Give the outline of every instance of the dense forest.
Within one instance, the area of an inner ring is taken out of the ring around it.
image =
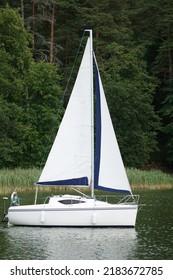
[[[127,167],[136,167],[141,168],[153,166],[171,168],[173,161],[173,5],[171,0],[78,0],[1,0],[0,9],[0,168],[26,167],[39,166],[44,163],[63,114],[77,70],[78,60],[82,51],[78,48],[82,43],[85,27],[93,30],[95,50],[115,130],[124,161]]]

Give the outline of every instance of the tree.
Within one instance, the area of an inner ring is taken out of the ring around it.
[[[147,66],[149,73],[157,79],[157,85],[154,100],[155,111],[161,118],[162,129],[159,133],[157,138],[160,151],[154,159],[165,165],[171,165],[173,160],[172,154],[173,148],[172,111],[173,102],[172,104],[173,78],[173,24],[172,26],[173,18],[173,9],[171,1],[167,0],[159,1],[161,0],[149,1],[139,0],[137,1],[131,1],[130,15],[134,32],[134,38],[139,43],[145,44],[147,52],[145,57],[147,62]]]
[[[0,80],[1,86],[0,91],[5,101],[14,102],[17,106],[25,108],[29,115],[28,124],[29,128],[35,133],[38,128],[35,122],[39,105],[32,95],[31,84],[35,84],[34,93],[40,95],[36,90],[36,81],[30,72],[33,67],[38,79],[36,66],[30,66],[33,60],[28,46],[32,46],[35,61],[43,61],[56,63],[61,71],[62,79],[60,83],[64,84],[69,77],[69,73],[77,52],[83,30],[93,28],[94,45],[101,73],[106,83],[107,98],[110,105],[121,148],[125,152],[123,156],[127,165],[141,166],[151,160],[162,161],[166,164],[172,164],[172,134],[172,76],[173,71],[172,60],[172,31],[173,13],[171,1],[167,0],[160,1],[130,0],[118,0],[114,1],[102,0],[84,0],[80,1],[66,0],[43,0],[21,1],[3,0],[1,6],[5,7],[7,2],[13,7],[17,7],[24,19],[24,24],[16,11],[8,7],[1,10],[0,15],[0,49],[2,58],[0,62]],[[157,115],[159,114],[162,124],[162,133]],[[30,85],[25,77],[29,72]],[[37,139],[39,134],[32,137],[32,142]],[[44,100],[39,98],[43,110]],[[23,26],[30,28],[30,35]],[[154,154],[158,141],[159,149]],[[26,134],[30,136],[29,131],[26,126]],[[26,149],[29,153],[29,143]],[[38,82],[38,89],[42,86]],[[38,143],[39,150],[42,143]],[[30,117],[35,115],[35,120]],[[34,156],[30,162],[34,162]],[[75,65],[73,70],[77,71]]]
[[[2,96],[0,96],[0,124],[1,122],[0,129],[0,168],[9,167],[15,167],[20,165],[21,163],[23,147],[23,142],[21,141],[23,134],[24,128],[22,120],[22,108],[18,107],[15,103],[9,103],[2,98]]]
[[[159,112],[163,120],[163,131],[161,135],[160,135],[162,146],[163,151],[162,156],[162,160],[166,161],[170,166],[173,162],[173,127],[172,123],[173,119],[173,100],[172,96],[173,88],[173,7],[170,1],[166,0],[162,1],[162,3],[158,0],[159,8],[159,17],[157,23],[157,29],[159,33],[160,41],[158,48],[158,53],[155,59],[153,68],[153,72],[160,80],[160,87],[158,95],[160,103]]]
[[[123,158],[125,162],[126,166],[141,167],[145,165],[150,159],[152,154],[156,149],[156,133],[159,126],[159,120],[154,111],[152,104],[155,87],[154,81],[149,76],[146,70],[146,66],[142,58],[143,57],[141,48],[135,47],[132,48],[114,43],[112,43],[105,48],[107,56],[106,63],[104,63],[104,72],[106,83],[106,92],[108,92],[107,97],[116,132]]]
[[[1,56],[0,65],[0,91],[1,133],[0,132],[1,137],[0,154],[1,152],[0,165],[1,167],[6,166],[13,166],[20,165],[21,163],[23,148],[22,138],[23,134],[23,111],[22,106],[25,98],[24,89],[24,84],[23,80],[31,58],[31,54],[28,48],[28,33],[24,28],[22,22],[18,13],[8,7],[0,10],[0,58]]]
[[[11,55],[12,61],[12,65],[17,69],[19,73],[23,73],[28,67],[32,56],[30,51],[28,47],[31,38],[29,34],[25,28],[24,29],[23,23],[19,14],[16,10],[14,10],[7,6],[6,8],[2,9],[0,9],[0,33],[1,47],[3,47],[5,51]]]
[[[25,118],[26,124],[24,136],[23,140],[25,144],[24,154],[26,155],[24,159],[23,164],[27,166],[30,165],[39,165],[44,163],[50,149],[50,145],[52,144],[54,137],[59,125],[60,120],[62,116],[63,108],[61,98],[60,75],[56,73],[58,70],[56,66],[52,64],[41,62],[37,63],[33,62],[31,64],[25,80],[27,89],[27,101],[25,105]],[[30,154],[30,157],[27,155]]]
[[[58,73],[58,69],[55,65],[41,62],[36,64],[32,58],[31,51],[29,48],[29,36],[23,25],[22,20],[18,12],[8,7],[0,10],[0,36],[1,40],[0,51],[1,58],[0,63],[0,109],[1,113],[0,117],[1,125],[1,142],[0,151],[1,153],[0,166],[20,166],[24,167],[37,165],[44,159],[42,152],[48,141],[48,138],[52,140],[52,136],[45,136],[51,134],[50,126],[55,123],[55,115],[60,118],[62,111],[60,104],[60,76]],[[47,156],[49,147],[44,149]],[[56,120],[56,129],[58,126],[58,120]]]

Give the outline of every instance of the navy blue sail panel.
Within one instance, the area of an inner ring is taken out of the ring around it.
[[[99,183],[100,162],[101,152],[101,140],[102,130],[101,111],[101,102],[100,87],[99,76],[99,72],[96,61],[95,57],[94,56],[94,61],[95,79],[96,99],[96,142],[95,153],[94,172],[94,188],[97,189],[107,191],[115,192],[119,192],[129,194],[131,194],[130,191],[116,188],[117,189],[112,189],[111,187],[107,186],[100,186]]]
[[[131,192],[127,190],[118,189],[114,189],[106,187],[105,187],[98,185],[97,185],[96,189],[105,191],[110,192],[116,192],[126,194],[131,194]]]
[[[79,178],[75,178],[63,180],[52,181],[42,182],[37,182],[37,185],[43,185],[47,186],[51,185],[58,186],[88,186],[88,178],[86,177],[83,177]]]

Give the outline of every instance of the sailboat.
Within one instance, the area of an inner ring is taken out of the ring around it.
[[[126,173],[115,134],[106,100],[102,83],[95,55],[93,49],[93,45],[92,30],[85,30],[89,34],[77,76],[66,110],[45,165],[36,186],[35,204],[31,205],[10,206],[8,212],[8,220],[10,225],[43,226],[102,227],[134,227],[136,222],[139,196],[133,194]],[[91,192],[90,197],[80,192],[75,195],[68,194],[58,195],[52,195],[42,204],[37,204],[37,193],[40,186],[49,186],[86,187],[90,188]],[[95,189],[106,191],[113,191],[125,194],[124,198],[115,203],[109,201],[95,198]],[[96,100],[94,103],[94,88],[96,92]],[[93,108],[96,104],[96,110]]]

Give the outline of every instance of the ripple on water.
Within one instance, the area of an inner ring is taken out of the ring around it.
[[[3,230],[4,237],[5,241],[8,245],[5,250],[3,255],[3,259],[74,259],[128,259],[132,258],[136,247],[136,233],[135,229],[130,229],[102,228],[98,229],[92,228],[44,228],[10,227]]]

